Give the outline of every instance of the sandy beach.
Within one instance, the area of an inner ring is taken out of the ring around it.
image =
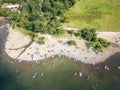
[[[57,38],[53,36],[47,35],[49,34],[43,35],[39,35],[45,37],[45,43],[44,45],[40,45],[37,41],[34,41],[18,58],[18,55],[25,49],[23,48],[17,50],[17,48],[23,47],[24,46],[30,42],[30,41],[29,37],[25,36],[18,31],[19,30],[14,30],[10,28],[6,43],[5,44],[5,50],[6,52],[11,58],[19,60],[33,61],[40,60],[45,60],[46,58],[53,57],[57,55],[60,57],[63,56],[70,58],[71,58],[75,61],[79,61],[81,62],[93,64],[105,61],[108,58],[112,55],[116,53],[116,52],[120,52],[120,48],[118,47],[110,47],[105,50],[101,53],[97,53],[90,48],[88,49],[86,45],[86,41],[80,38],[78,38],[74,36],[66,35],[66,36],[61,38]],[[120,46],[120,32],[99,32],[97,36],[105,39],[111,42],[115,43]],[[78,43],[77,44],[76,46],[69,46],[66,42],[70,40],[74,40]]]

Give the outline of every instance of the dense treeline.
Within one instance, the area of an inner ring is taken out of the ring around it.
[[[99,51],[103,51],[103,48],[106,48],[111,45],[111,42],[109,42],[102,38],[98,38],[97,35],[96,30],[94,29],[83,29],[81,32],[81,36],[88,41],[89,41],[89,46],[94,48]]]
[[[98,38],[97,35],[96,30],[94,29],[89,29],[85,28],[85,29],[80,30],[76,32],[74,30],[68,31],[69,34],[74,35],[78,37],[81,37],[89,42],[88,45],[90,47],[92,47],[99,51],[103,51],[103,48],[106,48],[111,45],[111,42],[109,42],[102,38]]]
[[[2,0],[2,3],[16,3],[20,4],[20,7],[18,11],[17,12],[13,12],[9,10],[5,9],[2,9],[0,13],[0,15],[5,16],[7,16],[11,18],[11,24],[17,25],[19,27],[25,28],[26,30],[30,30],[34,32],[48,33],[53,35],[58,34],[64,33],[64,30],[60,27],[62,22],[64,22],[66,19],[63,15],[64,12],[75,4],[75,0]]]

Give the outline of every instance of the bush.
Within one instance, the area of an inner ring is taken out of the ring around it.
[[[40,44],[45,44],[45,40],[44,42],[45,38],[44,37],[40,37],[39,36],[38,41]]]
[[[88,42],[88,47],[93,47],[93,49],[96,45],[96,43],[94,42],[90,42],[89,44]]]
[[[75,40],[71,40],[67,42],[69,45],[77,45]]]
[[[56,34],[64,34],[65,32],[63,28],[57,28],[56,30]]]
[[[100,38],[98,40],[101,44],[103,47],[107,47],[111,45],[112,44],[104,39]]]
[[[77,36],[81,37],[81,31],[79,31],[73,34],[77,37],[79,37]]]
[[[96,44],[94,48],[99,51],[104,51],[102,50],[103,48],[103,47],[101,43],[100,42],[96,42]]]
[[[88,29],[86,28],[81,31],[81,36],[85,39],[90,42],[88,46],[92,47],[99,51],[102,51],[104,49],[102,48],[106,48],[112,44],[113,43],[109,42],[102,38],[98,38],[96,32],[96,30],[94,29]]]
[[[68,31],[69,34],[72,35],[74,34],[74,30],[72,30]]]

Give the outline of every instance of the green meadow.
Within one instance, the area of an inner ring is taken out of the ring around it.
[[[63,24],[63,27],[67,27],[80,28],[94,28],[100,31],[120,31],[120,0],[78,0],[77,3],[64,14],[67,18],[67,23]]]

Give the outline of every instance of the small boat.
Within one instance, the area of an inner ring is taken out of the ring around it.
[[[82,77],[82,72],[79,72],[79,76]]]
[[[35,72],[32,77],[35,78],[37,74],[37,72]]]
[[[120,70],[120,66],[119,66],[116,68]]]
[[[106,70],[110,70],[109,66],[107,65],[105,65],[104,68]]]
[[[86,80],[89,80],[90,78],[90,76],[87,76]]]
[[[41,75],[42,76],[45,74],[42,72]]]
[[[74,75],[75,77],[77,74],[77,72],[75,72]]]
[[[13,64],[14,64],[14,62],[10,62]]]

